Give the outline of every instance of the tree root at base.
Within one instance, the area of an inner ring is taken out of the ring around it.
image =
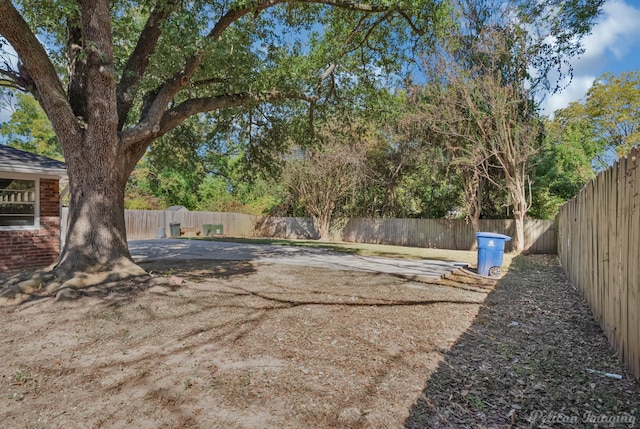
[[[22,273],[8,279],[5,284],[10,287],[0,294],[0,306],[21,304],[37,297],[55,297],[54,302],[66,299],[71,299],[74,295],[74,291],[104,286],[125,280],[137,278],[142,279],[148,278],[149,274],[133,262],[124,258],[106,267],[93,267],[84,271],[71,272],[63,267],[54,265],[38,271],[30,275]]]

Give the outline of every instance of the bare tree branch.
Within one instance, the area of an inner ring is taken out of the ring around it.
[[[414,32],[420,36],[421,36],[425,35],[425,31],[419,28],[415,25],[411,19],[411,17],[402,10],[398,8],[398,13],[402,16]]]
[[[26,71],[21,71],[21,63],[18,63],[18,70],[14,70],[10,64],[5,60],[3,68],[0,68],[0,76],[4,76],[6,78],[0,79],[0,86],[8,88],[15,89],[25,92],[29,92],[30,88],[34,90],[34,83]]]

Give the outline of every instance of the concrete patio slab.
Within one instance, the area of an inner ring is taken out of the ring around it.
[[[434,260],[424,260],[378,257],[360,256],[334,252],[324,249],[290,246],[238,243],[198,240],[176,239],[153,239],[149,240],[129,240],[129,248],[132,256],[136,262],[164,259],[201,259],[224,260],[248,260],[260,262],[326,268],[340,270],[350,270],[398,275],[409,277],[432,279],[439,279],[467,265],[465,264]]]

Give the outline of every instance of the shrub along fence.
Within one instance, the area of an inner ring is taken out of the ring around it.
[[[640,183],[637,170],[640,151],[636,149],[626,158],[621,159],[593,180],[573,199],[562,206],[558,218],[559,239],[558,250],[560,259],[569,279],[582,293],[613,347],[627,363],[635,376],[640,376],[640,271],[637,267],[640,263]]]
[[[125,210],[125,219],[128,239],[148,239],[157,237],[159,228],[164,228],[166,235],[170,236],[170,225],[177,222],[184,228],[195,228],[204,235],[204,225],[210,224],[227,236],[244,237],[267,237],[297,239],[317,239],[319,235],[310,218],[277,217],[263,217],[237,213],[174,211]],[[354,218],[348,220],[334,234],[335,239],[350,242],[382,244],[461,250],[472,250],[475,245],[475,236],[471,225],[463,220],[431,219],[378,219]],[[541,220],[528,220],[525,224],[525,250],[532,253],[556,253],[556,234],[555,221]],[[513,237],[515,226],[513,220],[480,220],[482,231],[502,233]],[[61,225],[66,225],[67,209],[64,208]],[[511,242],[507,242],[505,250],[511,250]]]

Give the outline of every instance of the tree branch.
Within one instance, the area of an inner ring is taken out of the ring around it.
[[[45,50],[21,15],[9,0],[0,0],[0,33],[14,48],[28,73],[29,78],[33,80],[35,87],[32,91],[51,120],[54,129],[57,135],[67,139],[75,139],[80,132],[80,127],[68,101],[65,92],[54,67]]]
[[[417,27],[413,22],[410,16],[406,14],[403,10],[399,9],[397,11],[405,20],[414,32],[420,36],[424,36],[425,35],[425,31]]]
[[[11,79],[4,79],[0,78],[0,87],[8,88],[16,90],[27,91],[22,86],[18,84],[15,80]],[[5,70],[1,71],[0,70],[0,74],[6,74]]]
[[[215,77],[211,78],[195,81],[194,80],[191,84],[192,87],[198,87],[205,86],[213,84],[227,84],[231,81],[230,80],[225,78],[219,77]]]
[[[118,129],[122,130],[127,118],[143,76],[148,66],[150,57],[154,52],[161,33],[161,29],[162,23],[166,21],[179,2],[179,0],[159,1],[149,16],[139,38],[135,48],[128,59],[124,67],[121,79],[117,87],[118,117],[119,115]]]
[[[194,54],[187,58],[181,70],[168,80],[159,88],[154,91],[152,96],[147,98],[147,101],[143,107],[143,119],[152,122],[156,122],[162,118],[168,104],[181,88],[188,84],[191,78],[204,59],[204,54],[201,50],[197,50]],[[215,24],[207,36],[207,38],[212,42],[219,40],[228,27],[249,13],[258,13],[263,10],[281,3],[287,2],[287,0],[268,0],[229,10]]]
[[[384,15],[374,22],[369,28],[367,32],[359,43],[351,49],[347,49],[350,42],[360,31],[361,26],[365,20],[365,17],[362,17],[354,29],[349,35],[343,44],[343,48],[338,56],[329,66],[322,75],[319,80],[316,91],[319,97],[321,88],[323,83],[328,77],[332,77],[333,84],[329,93],[330,94],[335,88],[335,82],[333,79],[333,73],[336,67],[337,60],[361,47],[366,43],[373,32],[378,26],[392,15],[392,11],[387,11]]]
[[[201,64],[204,58],[204,52],[198,51],[186,59],[182,69],[147,97],[147,102],[143,104],[142,122],[158,124],[163,117],[168,104],[181,89],[189,83],[191,78]],[[212,42],[218,41],[228,27],[249,13],[258,14],[264,10],[283,3],[288,3],[293,0],[263,0],[250,3],[245,6],[229,10],[216,22],[207,36],[208,40]],[[301,0],[301,2],[312,4],[320,4],[367,13],[378,13],[388,11],[388,7],[380,5],[370,5],[342,0]]]
[[[355,3],[350,1],[340,0],[303,0],[303,2],[308,3],[324,4],[325,5],[346,9],[354,11],[359,11],[369,13],[378,13],[388,11],[389,7],[381,5],[371,5],[360,3]]]
[[[86,118],[88,114],[87,110],[86,75],[86,64],[82,48],[83,44],[82,25],[79,14],[74,14],[66,18],[68,35],[67,46],[68,73],[69,79],[67,91],[69,101],[76,117]]]
[[[13,70],[12,66],[6,61],[4,61],[4,67],[0,69],[0,76],[4,76],[4,78],[0,78],[0,86],[20,90],[25,92],[29,92],[31,87],[33,90],[34,83],[26,71],[20,72],[21,64],[18,64],[18,70]]]
[[[302,94],[284,93],[277,91],[271,91],[263,94],[255,94],[247,92],[189,99],[164,112],[158,125],[153,126],[148,123],[144,123],[121,134],[121,140],[127,149],[135,147],[140,143],[145,143],[155,138],[160,137],[183,123],[185,119],[195,114],[228,108],[243,106],[288,99],[297,99],[306,101],[314,104],[315,98]]]

